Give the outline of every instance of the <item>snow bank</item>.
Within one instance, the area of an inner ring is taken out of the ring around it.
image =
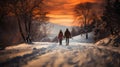
[[[119,49],[120,45],[120,40],[119,42],[120,38],[120,37],[116,36],[118,37],[114,36],[111,36],[107,37],[103,39],[102,39],[99,41],[95,43],[95,45],[100,46],[107,46],[112,47],[110,46],[114,47],[118,47]]]
[[[107,46],[108,44],[111,40],[111,38],[105,38],[95,43],[95,45],[100,46],[100,45]]]
[[[6,47],[6,50],[15,49],[23,49],[28,48],[32,45],[29,45],[24,43],[22,44],[11,46]]]

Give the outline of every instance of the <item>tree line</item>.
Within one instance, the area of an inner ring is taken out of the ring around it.
[[[75,6],[74,10],[75,16],[75,23],[82,24],[84,25],[82,25],[84,28],[84,30],[89,30],[87,29],[91,27],[86,27],[92,24],[93,25],[92,27],[92,31],[94,31],[95,37],[96,42],[97,40],[101,39],[110,35],[113,35],[118,36],[120,32],[120,28],[119,30],[120,24],[120,20],[119,22],[120,16],[119,17],[120,13],[120,1],[118,0],[103,0],[103,2],[101,3],[102,4],[89,2],[81,3]],[[87,33],[89,32],[83,32],[86,33],[86,40],[88,35]],[[97,6],[99,7],[96,7]]]

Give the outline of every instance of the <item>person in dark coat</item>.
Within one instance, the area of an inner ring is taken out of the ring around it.
[[[69,28],[67,28],[64,34],[64,36],[66,39],[66,45],[69,45],[69,38],[71,38],[71,34],[69,30],[67,29]]]
[[[61,29],[58,35],[59,44],[62,45],[63,35],[63,33]]]

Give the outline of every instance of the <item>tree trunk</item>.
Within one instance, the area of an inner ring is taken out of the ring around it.
[[[84,23],[86,36],[86,39],[88,39],[87,26],[86,28],[87,22],[86,16],[84,16],[84,20],[85,18]]]
[[[21,19],[17,18],[18,22],[19,30],[23,40],[25,43],[25,39],[26,40],[23,32],[22,29],[20,22],[20,20]]]
[[[30,34],[31,30],[31,22],[32,24],[31,17],[28,21],[28,25],[27,38],[27,43],[31,44],[32,43],[31,36],[31,32]]]
[[[88,39],[88,33],[86,33],[86,39]]]

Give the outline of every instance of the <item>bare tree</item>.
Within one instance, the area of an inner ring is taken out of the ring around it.
[[[92,18],[92,12],[93,4],[95,3],[88,2],[84,2],[86,3],[81,3],[77,5],[76,6],[74,10],[75,11],[76,19],[75,23],[78,22],[78,24],[81,24],[82,21],[84,25],[85,30],[84,28],[86,35],[86,39],[88,39],[87,26],[90,22]]]
[[[45,8],[44,5],[43,1],[45,0],[14,0],[12,1],[11,2],[10,7],[12,8],[13,12],[15,15],[17,19],[19,27],[20,32],[23,39],[26,43],[32,43],[31,38],[31,32],[32,34],[31,29],[31,25],[34,20],[38,20],[42,23],[40,23],[41,25],[44,21],[48,20],[48,17],[46,17],[47,12],[46,11],[45,13],[43,8]],[[36,17],[37,15],[37,19]]]

